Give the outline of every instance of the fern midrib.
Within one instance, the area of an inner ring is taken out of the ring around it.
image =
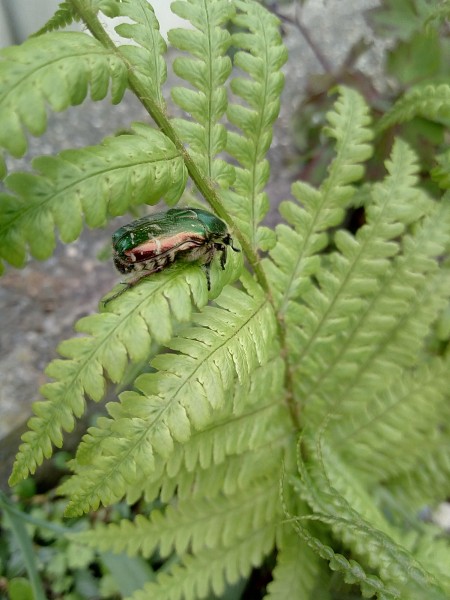
[[[145,166],[177,160],[181,158],[178,153],[170,157],[166,157],[151,161],[145,160],[130,162],[125,166],[122,165],[126,157],[122,157],[121,166],[115,166],[112,168],[102,168],[88,175],[82,174],[77,179],[71,179],[67,185],[56,190],[50,190],[49,194],[39,200],[41,201],[19,206],[19,210],[16,211],[9,220],[0,224],[0,236],[8,234],[11,229],[18,226],[17,221],[21,221],[24,217],[35,212],[40,212],[46,205],[54,202],[60,195],[64,194],[70,189],[79,185],[88,183],[92,179],[110,173],[115,173],[132,168],[141,166]],[[38,179],[45,179],[45,174],[42,172],[34,176]],[[10,197],[24,197],[11,194],[5,194]],[[77,165],[70,163],[72,167]],[[34,196],[35,199],[40,196]]]
[[[98,498],[97,490],[102,489],[104,481],[108,481],[113,473],[118,470],[118,466],[129,458],[140,445],[144,439],[148,437],[151,431],[159,426],[164,414],[170,410],[180,391],[187,382],[194,377],[198,370],[203,365],[204,359],[201,361],[196,359],[197,365],[176,389],[169,395],[165,397],[166,403],[159,410],[152,413],[152,422],[145,428],[132,445],[127,447],[128,449],[124,455],[117,457],[112,468],[102,472],[103,477],[97,479],[97,485],[90,489],[89,493],[92,497],[95,494]],[[264,298],[261,304],[238,329],[233,331],[231,336],[221,343],[216,346],[213,352],[209,352],[208,357],[209,359],[224,346],[228,346],[230,340],[237,336],[237,333],[241,331],[265,306],[268,302],[267,298]]]

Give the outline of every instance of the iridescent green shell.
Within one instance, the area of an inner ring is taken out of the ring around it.
[[[208,211],[195,208],[175,208],[168,211],[146,216],[121,227],[112,235],[114,264],[121,273],[139,272],[139,277],[127,284],[129,288],[142,278],[164,269],[176,261],[185,262],[198,262],[205,266],[208,288],[210,288],[209,269],[216,252],[221,251],[221,267],[225,267],[228,246],[237,251],[224,221]]]

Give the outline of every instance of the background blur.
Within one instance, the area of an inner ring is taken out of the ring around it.
[[[0,47],[4,47],[12,44],[20,43],[41,26],[53,15],[59,4],[59,0],[3,0],[0,4]],[[152,4],[160,23],[161,31],[165,37],[168,29],[176,26],[181,20],[170,12],[170,1],[166,0],[153,0]],[[77,25],[71,28],[76,29]]]

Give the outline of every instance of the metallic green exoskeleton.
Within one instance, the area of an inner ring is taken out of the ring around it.
[[[220,262],[223,270],[225,266],[228,246],[237,252],[241,251],[234,247],[232,238],[224,221],[208,211],[195,208],[176,208],[163,212],[141,218],[118,229],[112,236],[114,265],[122,273],[138,273],[136,278],[126,283],[126,287],[105,302],[110,301],[134,285],[141,279],[164,269],[175,262],[198,262],[204,266],[207,280],[208,290],[210,289],[210,266],[216,252],[221,251]]]

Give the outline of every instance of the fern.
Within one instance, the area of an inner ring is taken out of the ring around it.
[[[16,173],[7,177],[5,184],[15,195],[1,194],[0,199],[3,209],[0,218],[0,255],[16,267],[24,266],[27,246],[33,257],[46,260],[53,252],[55,247],[54,226],[58,227],[61,240],[66,243],[76,240],[83,229],[83,218],[90,227],[103,227],[110,216],[123,214],[132,207],[142,203],[155,204],[164,195],[168,204],[174,204],[179,198],[184,188],[186,173],[182,158],[169,140],[158,132],[143,125],[135,124],[130,133],[107,139],[99,146],[77,150],[62,151],[57,157],[41,157],[34,160],[33,165],[38,174]],[[95,205],[91,200],[93,194],[96,199]]]
[[[42,37],[28,39],[23,45],[2,50],[0,68],[0,145],[14,156],[19,157],[25,153],[27,148],[25,129],[38,136],[43,134],[47,125],[46,106],[47,102],[54,111],[61,111],[72,105],[79,105],[85,98],[89,88],[92,100],[101,100],[107,95],[110,80],[112,101],[118,103],[122,98],[126,84],[126,66],[119,58],[106,49],[96,40],[85,34],[73,32],[49,33]]]
[[[427,572],[411,555],[382,532],[374,529],[371,524],[362,519],[346,499],[331,487],[323,467],[314,463],[321,456],[314,458],[314,450],[309,453],[312,476],[307,471],[300,456],[299,461],[299,469],[304,485],[300,492],[318,515],[321,521],[330,524],[335,532],[342,536],[345,543],[353,546],[355,553],[370,564],[371,568],[377,567],[385,581],[391,582],[393,586],[398,586],[398,591],[393,592],[399,597],[420,598],[425,596],[438,599],[446,597],[446,590],[437,584],[432,574]],[[334,474],[339,472],[333,469]],[[325,450],[322,446],[321,453]]]
[[[397,101],[394,105],[380,120],[377,125],[378,132],[399,123],[410,120],[417,116],[422,116],[433,120],[447,122],[450,115],[450,88],[448,84],[444,83],[437,85],[418,85],[413,87],[401,98]]]
[[[38,36],[48,32],[54,31],[58,29],[62,29],[70,24],[75,21],[79,21],[80,20],[76,12],[72,8],[71,4],[68,2],[61,2],[58,8],[55,13],[44,26],[39,29],[33,36]]]
[[[169,41],[178,49],[192,53],[195,58],[179,57],[174,61],[174,72],[190,83],[197,91],[176,87],[172,88],[172,98],[187,113],[193,116],[197,122],[178,119],[175,123],[180,134],[189,144],[191,154],[206,177],[210,178],[222,186],[227,186],[233,178],[233,170],[222,160],[214,157],[225,149],[226,137],[226,129],[219,122],[225,111],[227,103],[224,85],[231,71],[231,60],[225,55],[231,41],[228,32],[222,27],[229,19],[234,11],[233,5],[224,0],[211,3],[204,0],[175,1],[171,7],[175,14],[190,21],[196,30],[173,30],[169,32]]]
[[[167,78],[166,50],[153,9],[145,0],[69,0],[39,33],[21,46],[2,51],[0,66],[0,147],[16,157],[26,153],[26,134],[41,135],[47,126],[47,110],[60,111],[84,101],[90,86],[93,100],[104,98],[110,88],[113,102],[119,101],[126,87],[135,94],[157,127],[141,123],[95,146],[34,159],[32,173],[10,173],[0,198],[0,257],[14,267],[24,266],[28,254],[40,259],[51,257],[57,233],[65,244],[78,239],[84,224],[95,228],[141,204],[154,204],[161,198],[172,207],[184,196],[201,200],[224,220],[242,253],[229,252],[224,271],[214,257],[209,290],[200,264],[177,262],[118,295],[114,289],[96,313],[78,320],[75,337],[62,343],[45,373],[52,379],[42,387],[43,400],[35,404],[10,480],[13,485],[36,471],[84,412],[86,400],[101,401],[109,380],[123,389],[85,434],[58,491],[68,499],[67,515],[76,516],[122,500],[136,507],[137,515],[72,535],[79,542],[99,550],[139,554],[162,568],[133,598],[192,599],[223,595],[230,584],[249,577],[254,567],[273,567],[266,599],[309,597],[330,600],[343,581],[355,597],[444,599],[450,591],[446,565],[450,550],[433,527],[420,521],[419,510],[449,496],[450,453],[447,374],[449,369],[450,217],[448,153],[443,149],[431,174],[438,186],[422,186],[424,171],[411,144],[394,138],[382,177],[364,177],[376,133],[419,114],[445,121],[448,115],[447,84],[411,88],[374,126],[366,102],[357,91],[341,86],[323,132],[336,145],[324,179],[318,187],[299,180],[279,209],[284,221],[273,230],[261,224],[268,210],[269,149],[284,79],[281,70],[287,56],[274,15],[254,0],[177,0],[173,12],[189,21],[192,29],[170,31],[169,40],[179,53],[172,67],[180,82],[171,96],[183,113],[178,119],[170,116],[161,89]],[[121,41],[114,45],[100,22],[104,18],[127,17],[116,29]],[[53,32],[72,19],[82,21],[92,34]],[[356,231],[348,231],[346,215],[357,206],[365,215]],[[126,374],[140,370],[131,384]]]
[[[316,190],[300,182],[294,184],[292,191],[296,198],[304,205],[305,209],[301,211],[292,201],[281,204],[280,211],[285,218],[295,229],[281,225],[277,227],[277,243],[271,254],[272,261],[266,261],[265,266],[271,283],[279,299],[279,312],[284,318],[290,299],[301,293],[305,292],[311,277],[320,266],[320,259],[315,255],[325,248],[328,242],[327,230],[341,222],[344,216],[344,209],[349,206],[354,190],[351,185],[363,175],[363,168],[359,163],[370,157],[371,149],[368,143],[372,138],[372,133],[368,127],[370,120],[365,106],[360,96],[351,90],[343,89],[342,96],[335,105],[335,110],[328,115],[329,125],[326,131],[329,136],[337,140],[337,154],[329,168],[329,175],[322,185],[320,190]]]
[[[243,167],[236,167],[236,179],[233,192],[225,195],[225,203],[254,248],[266,250],[273,245],[273,232],[267,228],[257,226],[269,210],[269,201],[264,189],[270,174],[268,161],[264,158],[270,146],[272,138],[272,125],[278,115],[280,104],[279,98],[284,82],[284,77],[280,70],[287,58],[287,54],[278,31],[278,21],[255,2],[238,2],[237,6],[243,12],[235,17],[234,24],[242,31],[234,34],[231,41],[234,46],[240,49],[235,56],[234,64],[242,70],[247,77],[234,78],[231,82],[232,91],[248,105],[230,104],[227,115],[231,123],[242,129],[243,136],[230,131],[227,140],[227,150]]]

